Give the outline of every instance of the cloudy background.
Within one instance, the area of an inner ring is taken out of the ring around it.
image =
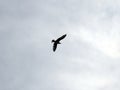
[[[0,90],[120,90],[120,0],[0,0]],[[63,40],[61,44],[55,53],[52,51],[52,47],[51,40],[64,34],[67,33],[67,37]]]

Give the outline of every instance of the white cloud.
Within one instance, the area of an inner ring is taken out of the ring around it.
[[[94,20],[90,22],[90,21],[87,22],[86,25],[80,26],[79,25],[74,28],[75,31],[72,31],[71,29],[71,34],[74,38],[74,40],[76,39],[80,41],[81,39],[83,42],[87,42],[90,46],[91,45],[95,48],[99,50],[104,54],[110,57],[111,58],[120,58],[120,38],[119,40],[120,36],[120,30],[118,30],[119,26],[118,25],[119,21],[115,16],[111,22],[110,23],[109,19],[101,20],[101,17],[97,16],[99,17],[90,17],[92,18],[91,21],[92,19]],[[90,26],[89,24],[90,23]]]
[[[96,74],[92,73],[94,74],[90,73],[92,74],[87,73],[85,74],[81,73],[77,74],[65,73],[61,73],[63,74],[59,74],[59,78],[62,83],[67,87],[65,88],[69,88],[69,90],[74,90],[72,89],[77,90],[83,89],[86,90],[96,90],[97,89],[111,86],[114,82],[115,84],[115,81],[113,77],[109,76],[102,76],[101,74],[97,75],[99,74]]]
[[[120,42],[119,38],[115,38],[117,37],[113,34],[111,35],[107,33],[102,32],[98,32],[94,33],[96,32],[92,32],[85,30],[81,30],[81,32],[79,34],[80,39],[84,40],[84,41],[89,43],[87,44],[92,44],[93,46],[94,47],[101,51],[102,52],[110,57],[115,58],[120,58]]]
[[[119,31],[120,25],[120,0],[0,0],[0,14],[1,12],[0,19],[1,19],[0,24],[0,42],[1,40],[0,49],[0,90],[10,90],[8,89],[17,90],[63,90],[90,90],[91,87],[93,90],[97,90],[107,86],[106,90],[112,86],[114,87],[110,90],[114,90],[116,88],[120,89],[120,88],[115,86],[120,84],[119,80],[120,76],[119,67],[120,69],[120,63],[118,59],[120,58],[120,29]],[[64,33],[68,34],[65,40],[57,50],[54,54],[52,51],[51,39],[56,38]],[[115,79],[119,81],[115,83]]]

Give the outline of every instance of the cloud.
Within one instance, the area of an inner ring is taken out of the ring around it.
[[[0,38],[1,43],[0,46],[0,90],[62,90],[79,90],[81,89],[90,90],[91,87],[94,90],[98,89],[109,90],[120,89],[119,84],[119,80],[120,74],[119,70],[120,66],[119,58],[120,60],[120,29],[119,31],[120,25],[120,11],[119,13],[120,4],[118,0],[43,0],[1,0],[0,3]],[[54,54],[52,51],[52,47],[51,40],[56,38],[66,33],[68,34],[66,38],[58,48]]]
[[[118,38],[115,34],[117,33],[107,34],[109,33],[99,32],[93,32],[86,30],[81,29],[79,33],[77,33],[78,38],[86,42],[89,42],[87,43],[93,46],[93,47],[99,50],[108,56],[112,58],[120,58],[120,46],[119,48],[120,44],[119,37]]]
[[[108,76],[104,76],[98,75],[88,73],[80,74],[82,73],[77,74],[65,73],[61,74],[59,74],[59,78],[64,85],[65,83],[66,88],[69,88],[71,90],[75,89],[76,90],[84,89],[87,90],[95,90],[99,88],[109,87],[110,86],[114,83],[115,83],[114,79],[112,77]]]

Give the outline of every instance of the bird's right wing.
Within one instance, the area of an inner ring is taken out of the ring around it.
[[[64,35],[57,39],[57,41],[59,41],[65,38],[67,34],[64,34]]]
[[[54,43],[53,46],[53,50],[55,53],[55,51],[57,47],[57,43]]]

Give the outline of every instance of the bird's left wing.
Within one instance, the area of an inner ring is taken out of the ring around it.
[[[59,41],[65,38],[67,34],[64,34],[64,35],[57,39],[57,41]]]
[[[57,47],[57,43],[54,43],[53,46],[53,50],[55,53],[55,51]]]

